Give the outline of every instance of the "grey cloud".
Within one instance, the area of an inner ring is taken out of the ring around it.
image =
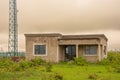
[[[120,30],[120,9],[120,1],[117,0],[85,0],[86,2],[83,1],[83,0],[62,0],[51,0],[53,1],[45,0],[44,1],[38,0],[34,1],[32,0],[28,1],[30,2],[21,0],[19,4],[19,16],[20,28],[21,32],[29,32],[34,31],[32,32],[39,31],[60,31],[65,32],[67,31],[72,32],[79,31],[104,30],[104,29],[106,30],[110,29],[111,30]],[[87,1],[90,2],[88,3],[87,2]],[[84,4],[86,3],[88,4]]]
[[[17,0],[18,4],[18,10],[19,8],[18,16],[19,34],[22,34],[32,32],[53,32],[72,33],[90,32],[94,32],[95,33],[100,30],[100,31],[104,31],[103,30],[106,32],[102,32],[99,33],[103,33],[107,32],[108,31],[107,35],[112,35],[112,33],[110,33],[111,30],[120,32],[120,0]],[[9,9],[9,0],[2,0],[0,3],[0,31],[1,35],[0,36],[3,34],[6,34],[5,38],[8,34],[8,29]],[[120,45],[116,43],[113,42],[117,42],[113,40],[114,38],[114,36],[110,37],[108,36],[110,40],[110,46],[117,47]],[[20,41],[24,42],[25,41],[21,39],[25,36],[20,37]],[[113,33],[115,35],[119,33]],[[0,41],[1,45],[2,43],[2,41]],[[24,46],[20,45],[22,49],[22,47]],[[7,41],[6,37],[4,40],[6,40]],[[115,39],[117,39],[116,36]]]
[[[120,2],[119,0],[35,0],[37,1],[31,0],[18,0],[18,7],[19,11],[18,16],[19,32],[21,33],[25,32],[48,31],[56,31],[67,32],[83,31],[102,30],[109,30],[107,29],[114,30],[120,30],[120,4],[119,6]],[[5,1],[1,1],[0,6],[0,19],[0,30],[1,32],[5,32],[8,31],[8,9],[8,0],[3,0]]]

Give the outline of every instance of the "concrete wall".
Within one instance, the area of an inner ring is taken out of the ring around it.
[[[64,61],[65,59],[65,47],[63,46],[59,46],[59,55],[58,53],[59,57],[59,61]]]
[[[76,40],[61,40],[59,41],[59,45],[71,45],[74,44],[72,45],[77,44],[99,44],[100,43],[99,39],[86,39],[78,40],[80,39]]]
[[[58,51],[57,53],[58,49],[58,41],[57,37],[26,37],[26,57],[28,60],[33,59],[36,57],[40,57],[45,60],[50,61],[57,62],[58,60],[57,61],[58,57],[57,59],[58,55]],[[35,55],[34,52],[34,45],[37,44],[45,44],[46,46],[46,55],[42,56],[43,55],[39,56],[41,55]]]
[[[83,45],[79,45],[78,48],[78,55],[79,57],[84,55],[84,46]]]
[[[92,62],[97,62],[98,60],[98,56],[85,56],[83,57],[87,60],[85,61]]]
[[[81,38],[75,39],[62,39],[61,36],[41,36],[37,35],[39,36],[26,36],[26,59],[30,60],[35,58],[36,57],[40,57],[45,60],[48,61],[56,62],[63,61],[65,60],[65,56],[64,52],[65,50],[64,46],[67,45],[76,45],[77,47],[76,55],[78,55],[75,57],[83,56],[85,57],[87,61],[89,61],[94,62],[98,60],[100,61],[106,57],[107,55],[107,50],[106,50],[104,50],[105,46],[106,48],[107,49],[107,41],[104,37],[94,38],[85,38],[79,39]],[[98,52],[96,56],[88,56],[84,55],[84,45],[98,45]],[[35,55],[34,52],[34,45],[37,44],[42,44],[46,45],[46,55]]]
[[[98,53],[95,55],[85,55],[85,46],[87,45],[79,45],[78,48],[79,48],[78,51],[79,49],[78,53],[79,57],[82,56],[87,60],[85,61],[96,62],[98,59]]]
[[[98,54],[100,54],[98,50],[98,53],[96,55],[92,55],[92,56],[91,55],[88,55],[86,56],[86,55],[84,55],[86,53],[84,52],[85,45],[97,45],[100,44],[100,40],[97,39],[88,39],[87,41],[86,39],[82,39],[82,40],[61,40],[59,41],[59,45],[63,45],[64,46],[64,45],[78,45],[78,57],[82,56],[85,57],[85,58],[87,61],[90,61],[90,62],[96,62],[98,60],[98,55],[100,58],[101,56],[99,56]],[[61,50],[59,54],[63,54],[63,52],[61,53]],[[61,61],[63,58],[61,58]],[[76,51],[77,52],[77,51]],[[77,53],[76,54],[77,54]],[[64,57],[64,56],[63,56]],[[76,57],[77,57],[77,56]]]

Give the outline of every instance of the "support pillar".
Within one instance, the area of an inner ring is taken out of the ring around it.
[[[98,46],[98,60],[101,61],[101,48],[99,43]]]
[[[79,57],[78,52],[78,44],[76,44],[76,58],[78,58]]]
[[[101,48],[101,60],[105,59],[104,58],[104,45],[102,43]]]
[[[59,62],[59,46],[57,46],[57,62]]]

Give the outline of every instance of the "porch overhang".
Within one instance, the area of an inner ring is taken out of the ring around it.
[[[90,39],[59,39],[58,44],[59,45],[89,45],[100,44],[100,40],[101,39],[97,38],[92,39],[94,38]]]

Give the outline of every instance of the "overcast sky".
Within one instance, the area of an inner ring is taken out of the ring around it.
[[[108,42],[108,48],[111,49],[116,49],[120,48],[120,4],[120,0],[17,0],[18,6],[18,11],[19,9],[18,15],[19,35],[19,50],[25,50],[24,48],[25,46],[24,33],[33,33],[50,32],[54,32],[66,34],[105,34],[109,41]],[[0,3],[0,47],[2,46],[3,48],[3,50],[7,50],[8,38],[8,33],[9,5],[9,0],[1,0]]]

